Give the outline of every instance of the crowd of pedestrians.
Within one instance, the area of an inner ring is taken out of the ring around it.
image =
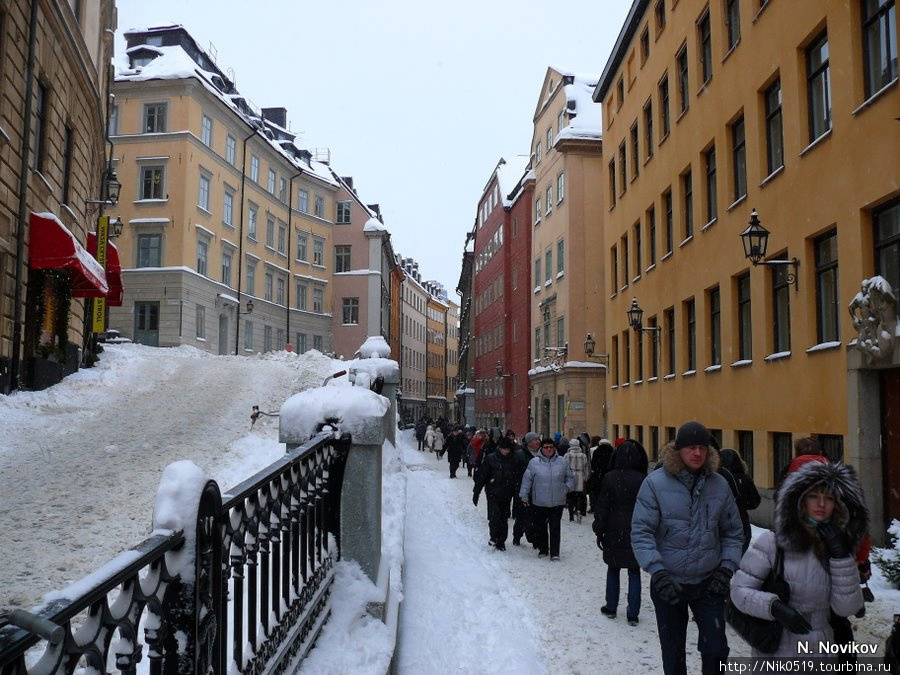
[[[512,518],[512,545],[530,544],[541,558],[561,561],[561,519],[567,509],[570,521],[579,524],[588,513],[593,513],[592,530],[607,568],[605,603],[597,612],[610,619],[617,619],[622,569],[627,570],[626,620],[632,627],[640,622],[641,570],[648,573],[664,675],[686,675],[686,640],[689,621],[696,623],[703,675],[724,672],[730,651],[725,631],[726,603],[745,614],[767,621],[764,630],[781,631],[780,643],[774,653],[750,650],[756,659],[797,656],[799,645],[811,644],[817,656],[820,643],[848,643],[854,638],[848,617],[864,615],[864,585],[869,575],[868,512],[854,468],[824,457],[814,437],[799,439],[795,445],[796,456],[781,472],[775,495],[774,531],[765,530],[751,543],[750,512],[759,507],[762,497],[738,452],[722,447],[701,422],[686,422],[658,453],[659,461],[651,467],[647,450],[635,439],[619,438],[613,441],[584,433],[570,440],[558,433],[544,438],[531,430],[519,440],[514,431],[453,426],[440,419],[435,422],[423,420],[415,427],[420,451],[432,451],[440,460],[446,451],[451,479],[462,463],[473,480],[472,503],[477,507],[484,492],[490,547],[505,552]],[[789,600],[767,590],[766,579],[774,573],[777,560],[779,573],[790,588]]]

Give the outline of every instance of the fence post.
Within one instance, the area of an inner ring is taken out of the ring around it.
[[[381,553],[382,473],[382,447],[385,439],[383,417],[370,418],[357,427],[352,436],[352,445],[346,462],[341,500],[341,558],[356,560],[373,583],[377,584]]]

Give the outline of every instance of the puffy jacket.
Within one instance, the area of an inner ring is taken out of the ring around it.
[[[632,520],[632,545],[635,556],[641,567],[650,574],[665,569],[679,583],[700,584],[720,565],[733,571],[738,568],[742,552],[743,528],[735,501],[727,481],[717,473],[718,455],[713,448],[709,449],[706,464],[696,476],[686,469],[674,444],[669,444],[660,452],[660,468],[651,473],[640,487]]]
[[[604,562],[611,567],[634,569],[639,567],[632,550],[631,527],[633,512],[639,490],[647,475],[648,461],[645,449],[636,441],[629,440],[622,443],[614,452],[615,468],[607,472],[603,478],[598,500],[595,506],[593,529],[595,534],[602,537]]]
[[[565,459],[571,468],[575,476],[575,486],[573,489],[578,492],[585,491],[590,472],[590,467],[587,455],[581,450],[580,446],[570,446],[569,451],[565,454]]]
[[[529,462],[523,476],[519,494],[520,499],[541,507],[562,506],[566,504],[567,493],[574,489],[575,477],[569,465],[564,458],[555,453],[549,457],[541,452]]]
[[[483,488],[489,498],[508,499],[516,495],[516,490],[519,480],[518,461],[512,452],[506,455],[498,450],[485,457],[480,469],[475,475],[473,493],[477,496]]]

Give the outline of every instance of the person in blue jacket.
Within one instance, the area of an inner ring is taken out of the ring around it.
[[[655,609],[664,675],[686,675],[686,634],[689,607],[698,625],[698,648],[701,654],[703,675],[723,672],[729,652],[725,630],[724,607],[733,573],[739,566],[742,553],[743,527],[732,492],[726,480],[717,473],[719,456],[711,446],[710,432],[699,422],[688,422],[679,428],[674,443],[666,446],[660,453],[660,466],[645,479],[639,490],[632,520],[632,546],[636,560],[651,577],[651,596]]]
[[[567,499],[567,494],[575,488],[575,476],[567,461],[558,454],[554,441],[550,438],[542,438],[540,453],[529,462],[522,479],[519,496],[525,507],[530,508],[532,516],[532,538],[538,549],[540,557],[545,557],[549,554],[552,561],[559,561],[561,518]]]

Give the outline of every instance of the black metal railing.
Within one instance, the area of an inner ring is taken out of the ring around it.
[[[22,611],[6,617],[7,626],[0,628],[0,675],[72,674],[80,669],[136,675],[139,662],[146,656],[150,675],[223,675],[232,669],[245,675],[279,673],[309,651],[327,618],[335,562],[340,559],[340,499],[344,468],[351,443],[348,437],[336,440],[333,433],[323,432],[221,496],[216,482],[208,481],[200,495],[195,533],[159,531],[68,590],[74,597],[51,601],[40,610],[34,623]]]

